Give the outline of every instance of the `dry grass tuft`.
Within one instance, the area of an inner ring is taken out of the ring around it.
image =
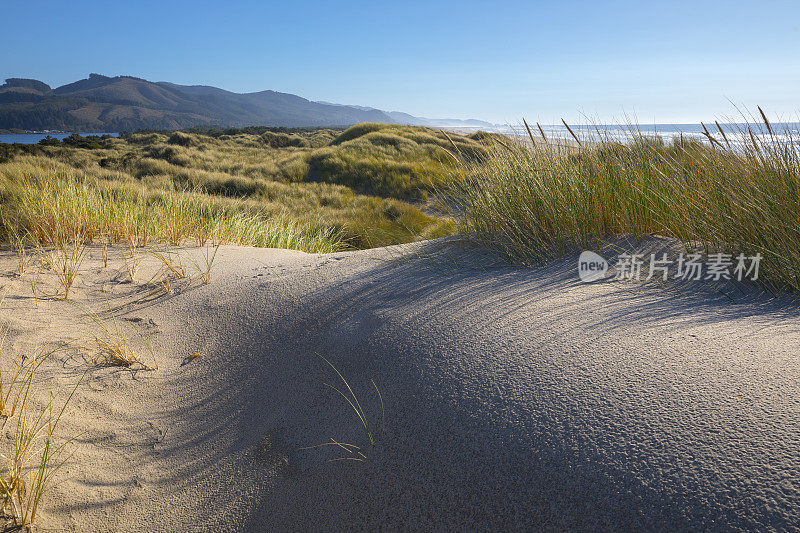
[[[85,258],[87,249],[83,241],[79,238],[75,238],[70,244],[62,240],[55,242],[55,248],[53,252],[51,263],[60,283],[61,288],[64,292],[63,299],[65,300],[69,299],[69,293],[77,277],[78,272],[82,263]]]
[[[183,264],[182,260],[178,254],[168,250],[150,250],[150,253],[160,261],[163,270],[166,274],[166,277],[170,279],[183,279],[189,277],[189,273]]]
[[[204,252],[200,261],[195,261],[195,267],[199,274],[201,281],[205,284],[211,284],[213,266],[220,246],[213,247],[213,252],[207,247],[204,248]]]
[[[158,370],[158,365],[155,354],[146,337],[137,329],[136,331],[146,343],[148,350],[153,361],[153,366],[147,365],[136,353],[130,344],[127,337],[123,332],[118,321],[113,315],[110,304],[108,304],[108,311],[111,316],[106,320],[84,307],[73,303],[77,307],[83,311],[96,325],[98,329],[91,331],[85,330],[100,353],[94,360],[94,364],[102,366],[118,366],[146,370]]]
[[[135,283],[137,273],[144,258],[142,257],[137,257],[137,247],[135,239],[130,239],[128,242],[128,250],[127,254],[123,251],[120,252],[125,270],[131,283]]]
[[[23,361],[21,357],[10,376],[2,372],[3,347],[8,329],[6,325],[0,329],[0,416],[8,418],[14,415],[17,404],[19,391],[17,390],[17,397],[11,395],[14,393],[23,369]]]

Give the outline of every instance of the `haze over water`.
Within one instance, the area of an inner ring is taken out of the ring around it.
[[[710,142],[704,131],[704,124],[645,124],[569,125],[578,137],[590,141],[606,140],[620,142],[628,142],[640,136],[662,139],[668,141],[679,138],[698,140],[704,142]],[[742,144],[744,136],[749,136],[748,126],[756,138],[767,143],[772,142],[773,136],[763,123],[722,123],[719,125],[732,146]],[[781,123],[771,123],[775,140],[793,140],[796,144],[800,139],[800,122],[783,122]],[[559,139],[572,138],[571,134],[563,124],[542,124],[541,128],[547,138]],[[503,134],[528,136],[523,124],[515,126],[506,125],[497,127],[495,131]],[[716,123],[705,124],[712,137],[724,144],[725,140]],[[541,135],[536,124],[530,124],[534,136],[537,140]]]

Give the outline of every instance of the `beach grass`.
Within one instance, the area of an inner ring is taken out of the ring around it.
[[[148,365],[137,355],[113,314],[107,321],[90,312],[89,315],[97,327],[94,331],[89,331],[100,353],[94,362],[100,366],[119,366],[128,368],[136,367],[148,370],[158,370],[158,363],[154,352],[147,342],[149,352],[153,362],[153,366]]]
[[[370,446],[375,446],[380,435],[386,434],[386,418],[383,397],[373,378],[371,382],[380,404],[380,424],[371,421],[370,417],[364,409],[358,397],[347,380],[331,361],[320,354],[316,353],[334,372],[341,382],[340,387],[323,381],[323,385],[329,388],[343,398],[356,415],[364,431]],[[332,446],[345,451],[347,455],[331,459],[331,461],[354,461],[363,462],[368,457],[362,452],[363,448],[354,444],[341,442],[331,437],[329,442],[323,443],[302,448],[300,449],[311,449]]]
[[[57,161],[39,157],[5,164],[0,170],[0,177],[3,181],[3,231],[6,235],[23,234],[33,243],[68,253],[75,243],[89,244],[97,242],[146,244],[150,239],[159,239],[176,246],[185,240],[225,242],[265,247],[289,248],[312,252],[325,252],[339,249],[341,241],[334,229],[306,227],[287,217],[276,216],[270,217],[237,206],[201,192],[154,189],[134,182],[98,179]]]
[[[452,171],[462,158],[468,161],[480,161],[486,154],[486,147],[470,137],[446,133],[440,130],[373,123],[365,123],[348,128],[331,142],[329,146],[315,151],[308,158],[311,175],[328,182],[343,184],[363,193],[402,199],[424,200],[430,192],[449,184]]]
[[[429,183],[438,183],[451,173],[455,151],[482,153],[486,150],[479,142],[460,135],[449,140],[436,130],[398,126],[360,136],[348,131],[320,130],[292,133],[266,131],[262,133],[210,132],[140,133],[85,142],[81,139],[30,147],[4,145],[0,171],[0,204],[3,208],[0,239],[14,246],[25,240],[29,245],[56,248],[60,242],[123,243],[133,240],[144,244],[153,239],[174,245],[190,239],[201,245],[226,243],[321,252],[382,246],[450,235],[457,229],[454,221],[424,205]],[[452,141],[450,151],[443,147]]]
[[[464,166],[450,199],[453,209],[462,216],[465,228],[512,260],[524,264],[535,264],[577,249],[599,249],[610,236],[625,234],[638,236],[659,235],[678,239],[688,248],[753,256],[759,252],[764,258],[759,280],[765,287],[800,290],[800,144],[791,131],[777,131],[762,112],[759,121],[741,125],[736,132],[707,128],[704,140],[680,138],[665,140],[644,135],[633,125],[624,139],[612,138],[600,129],[583,139],[570,130],[571,138],[565,140],[547,139],[541,129],[529,128],[513,142],[496,143],[483,163]]]
[[[15,530],[27,530],[35,523],[39,506],[52,484],[54,475],[66,461],[66,448],[70,440],[59,439],[56,434],[57,427],[64,414],[65,410],[81,381],[80,379],[63,402],[60,408],[56,408],[56,396],[51,391],[49,402],[39,408],[34,402],[35,376],[42,363],[56,351],[52,349],[42,348],[26,361],[21,358],[18,369],[7,386],[6,398],[13,392],[13,403],[11,409],[4,412],[3,428],[7,426],[8,450],[0,455],[0,501],[5,517],[9,519]]]

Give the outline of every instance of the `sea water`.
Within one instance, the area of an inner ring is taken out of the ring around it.
[[[27,144],[37,144],[39,141],[48,137],[55,138],[61,140],[71,135],[71,133],[52,133],[48,134],[30,133],[26,133],[24,134],[0,134],[0,143],[6,143],[10,144],[14,143]],[[114,137],[118,137],[119,133],[80,133],[81,136],[96,136],[109,135]]]

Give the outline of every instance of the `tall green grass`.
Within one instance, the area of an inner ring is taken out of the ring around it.
[[[92,142],[89,149],[81,143],[61,143],[24,147],[0,144],[0,199],[6,232],[0,227],[0,240],[16,244],[23,233],[12,235],[14,228],[43,236],[26,212],[49,220],[43,226],[50,235],[57,224],[64,227],[71,243],[76,229],[91,241],[100,232],[105,240],[118,241],[129,235],[146,240],[152,237],[172,242],[185,238],[263,246],[277,246],[312,251],[383,246],[452,234],[456,228],[453,221],[400,198],[422,199],[421,188],[450,176],[458,149],[466,153],[484,150],[479,143],[471,138],[420,128],[376,125],[375,138],[363,139],[356,135],[347,143],[336,137],[344,133],[326,130],[250,134],[234,131],[216,135],[184,132],[135,134]],[[334,164],[312,174],[309,161],[325,159],[331,154]],[[63,216],[55,217],[51,208],[57,203],[66,208]],[[449,160],[447,177],[439,159]],[[85,223],[79,228],[72,227],[82,219]]]
[[[633,126],[624,142],[615,141],[601,130],[570,145],[530,133],[514,142],[495,145],[484,164],[467,166],[451,199],[467,226],[485,241],[520,263],[536,263],[575,249],[599,247],[607,237],[620,234],[648,235],[656,234],[680,239],[686,246],[733,253],[762,254],[761,281],[770,286],[800,290],[800,146],[790,130],[777,132],[764,116],[764,122],[745,124],[734,134],[707,130],[707,142],[677,138],[669,142],[644,136]]]
[[[308,157],[309,178],[345,185],[363,193],[409,200],[425,200],[429,192],[448,185],[453,171],[460,160],[477,161],[487,154],[485,147],[473,139],[459,135],[449,135],[440,130],[426,128],[370,123],[364,123],[351,127],[343,132],[326,147],[311,152]]]
[[[7,163],[1,184],[3,215],[0,221],[0,236],[25,235],[34,243],[59,249],[61,243],[126,242],[133,240],[144,245],[150,240],[160,240],[176,245],[188,239],[196,240],[199,244],[224,242],[263,247],[289,248],[311,252],[330,252],[342,248],[341,239],[332,229],[307,227],[289,218],[260,216],[201,193],[176,190],[151,189],[136,183],[85,179],[80,173],[54,165],[48,169],[28,161]]]

